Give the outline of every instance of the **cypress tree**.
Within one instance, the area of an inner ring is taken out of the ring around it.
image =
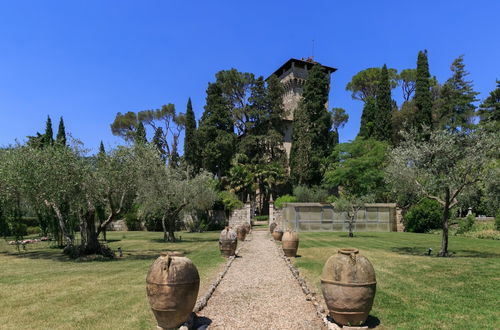
[[[140,144],[146,144],[147,142],[146,133],[145,128],[142,122],[139,122],[137,129],[135,133],[135,143]]]
[[[105,153],[105,148],[102,140],[101,140],[99,148],[99,153],[100,155],[104,155]]]
[[[331,116],[327,111],[326,106],[328,99],[329,85],[328,76],[321,65],[317,64],[309,71],[309,76],[304,85],[302,98],[294,114],[293,133],[293,141],[290,158],[291,176],[294,184],[310,186],[319,184],[322,179],[320,167],[321,163],[331,152],[329,143],[330,137],[329,131],[331,126]]]
[[[430,76],[427,55],[427,50],[423,51],[420,51],[418,55],[417,66],[417,74],[414,101],[415,99],[416,110],[413,125],[417,130],[421,131],[423,125],[424,125],[432,129],[432,97],[430,87]]]
[[[65,126],[64,123],[63,118],[61,115],[60,119],[57,136],[56,137],[56,144],[63,146],[66,146],[67,141],[66,138]]]
[[[220,178],[226,174],[230,166],[230,161],[234,153],[234,128],[230,110],[230,105],[223,95],[221,87],[216,83],[209,83],[207,90],[206,103],[197,133],[197,140],[200,141],[200,148],[199,152],[201,156],[202,167]]]
[[[184,151],[184,157],[188,165],[197,173],[198,168],[198,164],[197,160],[199,156],[197,150],[197,143],[195,135],[196,133],[196,121],[194,111],[193,111],[191,99],[189,98],[187,103],[186,116],[185,130]]]
[[[374,128],[373,137],[380,141],[391,141],[392,129],[392,106],[393,104],[391,94],[391,90],[388,71],[385,63],[380,73],[380,77],[377,91],[376,100],[377,105],[376,110],[374,121]]]
[[[377,104],[376,99],[372,97],[367,97],[365,101],[361,118],[360,129],[358,135],[367,138],[373,137],[375,129],[375,123],[378,111],[378,107]]]
[[[54,143],[52,126],[51,119],[49,115],[47,118],[46,125],[46,127],[44,137],[44,145],[47,146],[51,145]]]

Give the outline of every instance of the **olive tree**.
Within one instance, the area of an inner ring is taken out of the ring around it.
[[[176,222],[181,211],[188,209],[207,209],[212,206],[217,197],[216,193],[211,182],[211,177],[208,173],[203,172],[192,178],[186,173],[177,168],[166,166],[162,160],[158,151],[151,146],[145,145],[136,149],[137,200],[142,215],[160,216],[164,235],[164,240],[173,242],[177,241],[174,234]]]
[[[429,140],[421,141],[415,131],[403,133],[404,141],[397,147],[392,150],[389,157],[390,161],[386,171],[386,178],[396,193],[401,194],[416,193],[420,196],[436,200],[442,206],[442,242],[439,256],[449,256],[448,247],[448,232],[450,213],[450,209],[458,203],[458,199],[465,189],[479,182],[484,176],[487,165],[492,157],[498,157],[499,150],[498,139],[498,133],[493,133],[483,129],[479,129],[475,131],[461,131],[455,132],[444,130],[429,132]]]

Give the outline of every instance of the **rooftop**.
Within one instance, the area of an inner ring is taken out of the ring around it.
[[[335,68],[323,65],[313,60],[314,59],[310,57],[306,59],[299,59],[291,58],[270,75],[270,76],[274,74],[275,75],[279,77],[282,73],[288,70],[292,65],[292,63],[296,65],[298,64],[299,67],[307,67],[305,68],[311,67],[316,64],[320,64],[328,73],[336,72],[337,68]]]

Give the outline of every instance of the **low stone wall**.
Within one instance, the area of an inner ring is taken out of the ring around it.
[[[235,228],[240,225],[248,223],[249,224],[251,224],[252,209],[251,204],[250,202],[246,202],[242,208],[234,210],[231,214],[229,218],[228,225],[233,228]]]
[[[348,231],[347,220],[347,213],[336,210],[333,204],[327,203],[285,203],[282,210],[273,209],[273,218],[276,223],[284,229],[289,228],[298,231]],[[404,230],[401,226],[402,222],[401,218],[397,219],[396,204],[390,203],[370,203],[363,206],[358,212],[354,230],[358,232],[369,231],[387,232],[392,231],[398,231],[398,223],[399,225],[399,230]]]
[[[106,229],[109,231],[128,231],[128,228],[126,224],[125,220],[121,219],[123,220],[119,220],[113,221],[107,225]]]

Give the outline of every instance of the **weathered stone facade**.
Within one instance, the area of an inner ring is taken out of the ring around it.
[[[229,225],[230,227],[235,228],[238,226],[246,223],[251,224],[252,214],[253,214],[253,210],[252,206],[250,202],[246,202],[242,208],[234,210],[231,214],[229,218]]]

